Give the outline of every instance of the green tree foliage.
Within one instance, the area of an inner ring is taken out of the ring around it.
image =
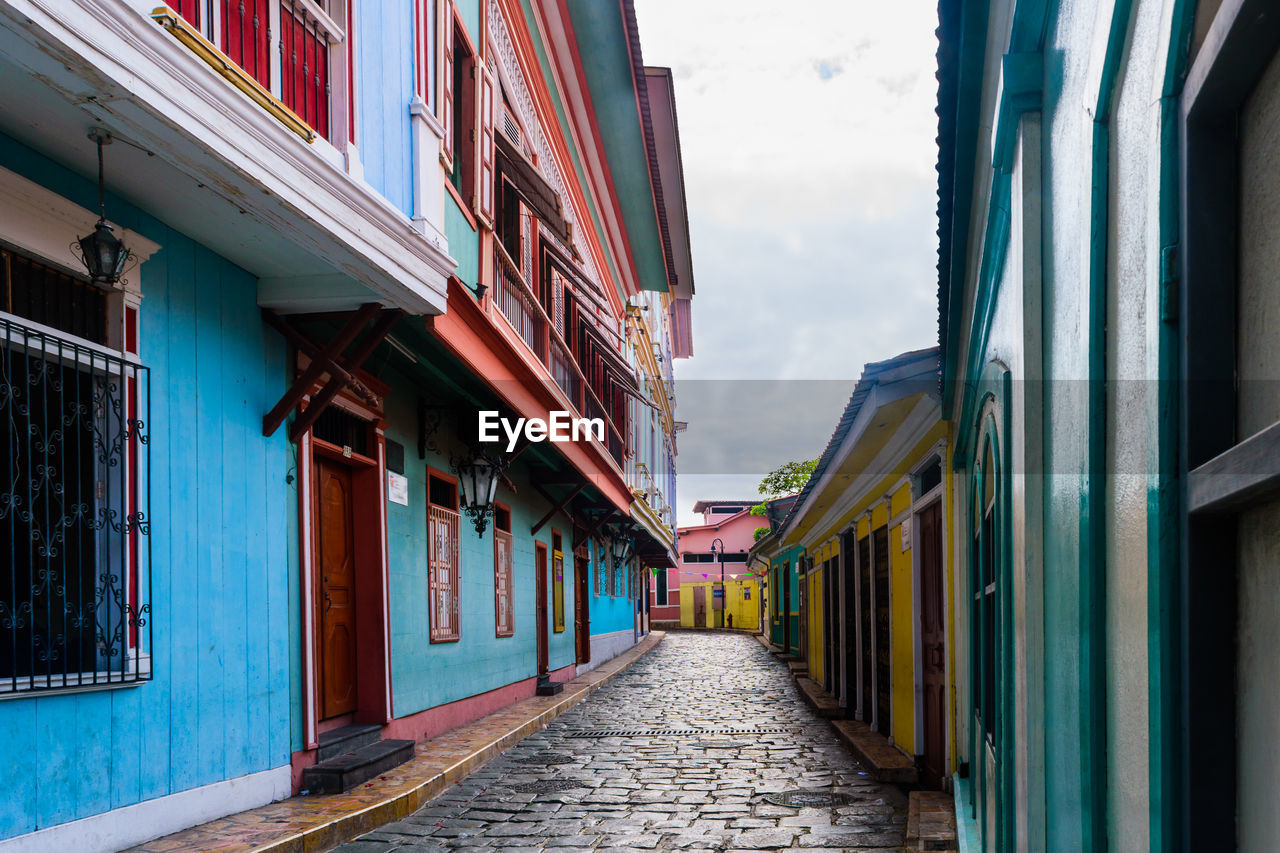
[[[758,491],[766,500],[752,507],[750,514],[756,516],[766,516],[766,501],[785,496],[799,493],[807,483],[819,461],[815,459],[804,461],[790,461],[767,473],[758,486]],[[763,535],[757,530],[756,539]]]
[[[755,529],[753,538],[757,543],[764,535],[768,534],[770,529],[767,527],[763,527]]]

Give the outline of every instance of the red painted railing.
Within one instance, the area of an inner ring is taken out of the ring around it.
[[[281,62],[281,100],[321,136],[327,139],[329,134],[329,58],[328,43],[317,19],[308,13],[305,3],[281,0],[282,53]]]

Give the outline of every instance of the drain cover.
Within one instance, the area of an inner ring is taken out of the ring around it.
[[[826,790],[813,790],[799,789],[764,795],[763,800],[774,805],[794,808],[821,807],[831,807],[848,805],[857,801],[853,795]]]
[[[548,793],[564,791],[577,788],[589,787],[582,782],[571,780],[565,780],[549,779],[523,783],[504,785],[514,791],[524,793]]]
[[[732,735],[784,734],[784,728],[745,728],[743,729],[619,729],[597,730],[582,730],[565,733],[565,737],[574,738],[639,737],[678,737]]]
[[[514,759],[517,763],[530,764],[551,765],[566,764],[574,762],[574,757],[564,754],[549,752],[539,752],[523,758]]]

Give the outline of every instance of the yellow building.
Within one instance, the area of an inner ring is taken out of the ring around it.
[[[811,479],[776,535],[782,547],[803,548],[800,637],[811,676],[845,707],[847,716],[863,721],[916,761],[923,783],[936,787],[947,785],[955,764],[954,721],[954,648],[950,617],[953,599],[947,531],[951,494],[947,449],[948,424],[941,419],[937,379],[938,351],[930,348],[867,365]]]
[[[724,627],[754,631],[759,629],[759,608],[760,584],[754,579],[728,580],[724,582],[725,614]],[[717,580],[698,583],[681,583],[680,627],[713,627],[717,626],[714,603],[716,588],[720,586]],[[706,606],[701,611],[694,604],[699,601],[704,602]]]

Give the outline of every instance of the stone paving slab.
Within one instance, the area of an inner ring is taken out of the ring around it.
[[[481,765],[543,728],[621,674],[657,646],[666,634],[654,631],[633,648],[585,674],[565,683],[563,693],[549,697],[535,696],[417,745],[414,759],[345,794],[325,796],[300,796],[229,816],[131,848],[134,853],[173,853],[177,851],[217,851],[223,853],[312,853],[327,850],[357,836],[407,818]],[[416,853],[411,845],[434,850],[442,848],[434,826],[431,833],[393,833],[393,837],[409,839],[396,847],[398,853]],[[388,849],[384,842],[370,840],[343,847],[345,853]]]
[[[879,782],[844,749],[832,728],[804,704],[786,668],[750,637],[718,632],[672,631],[658,648],[550,725],[477,769],[418,810],[338,848],[339,853],[419,853],[426,850],[483,853],[557,853],[627,851],[698,853],[831,850],[900,851],[904,840],[908,798],[895,786]],[[764,796],[792,790],[847,794],[848,805],[793,807],[769,803]]]

